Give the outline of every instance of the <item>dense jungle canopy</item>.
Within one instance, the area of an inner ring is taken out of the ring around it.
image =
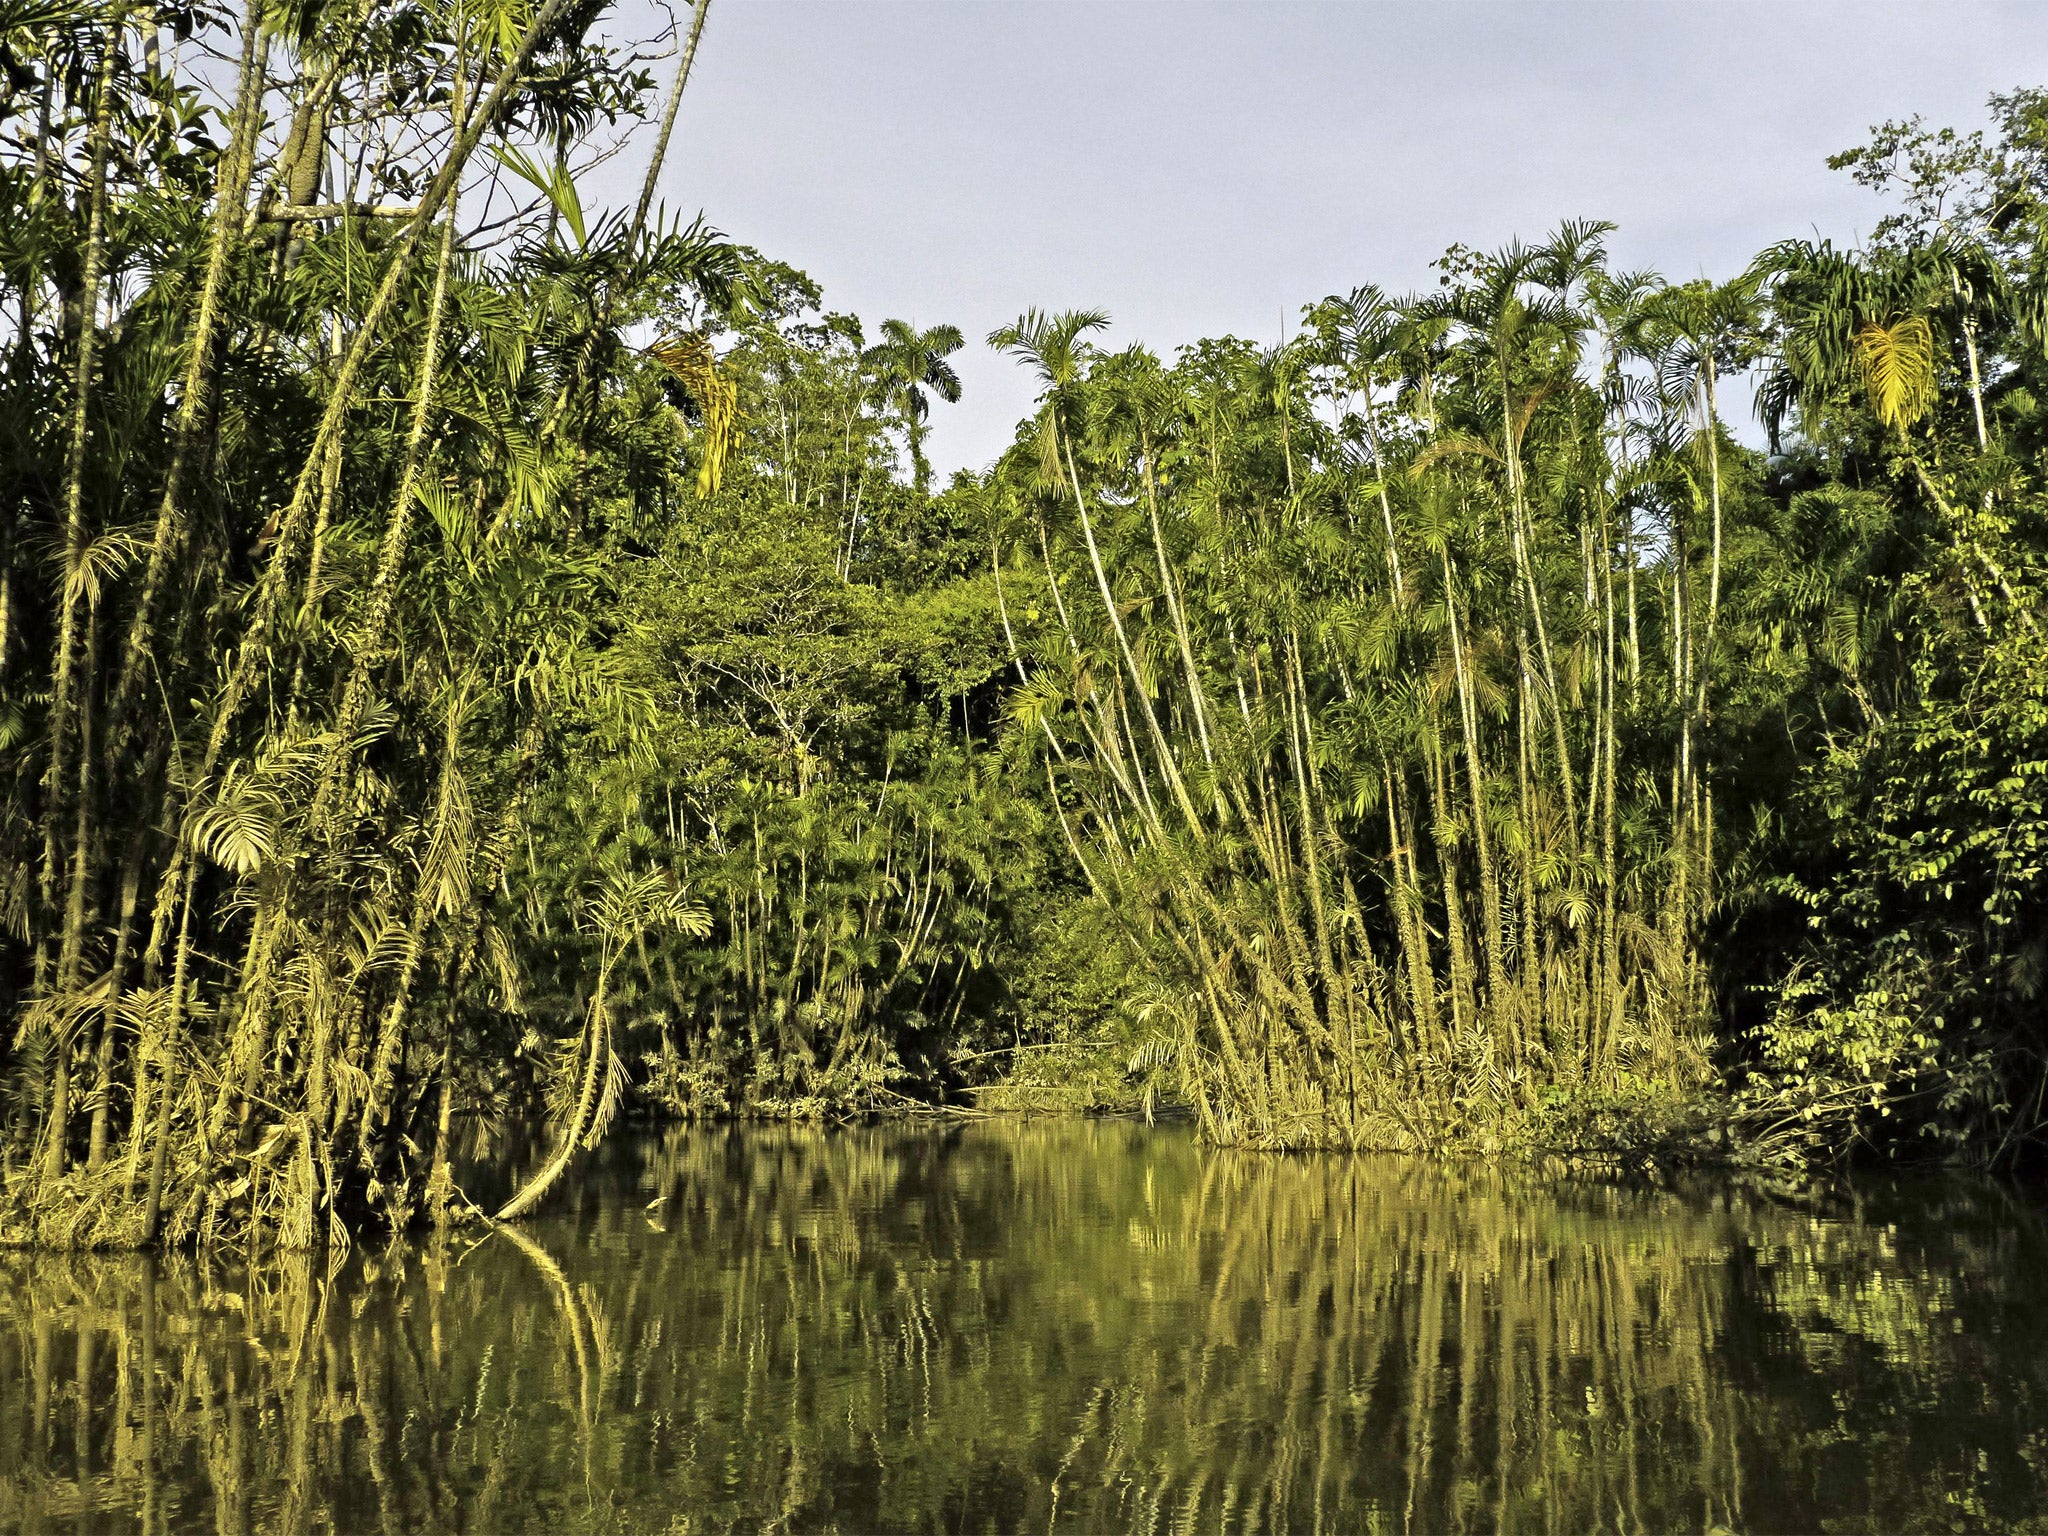
[[[1641,1150],[1710,1143],[1758,1157],[2025,1156],[2043,1130],[2048,553],[2048,93],[1996,97],[1989,136],[1889,123],[1838,165],[1892,200],[1862,249],[1788,240],[1722,284],[1615,270],[1591,221],[1495,252],[1450,247],[1428,292],[1324,297],[1287,341],[1106,350],[1098,312],[1030,310],[988,339],[1036,377],[1040,404],[998,464],[935,487],[923,446],[930,415],[958,396],[959,331],[837,314],[803,272],[668,211],[656,196],[706,3],[644,50],[609,42],[600,0],[307,0],[283,6],[7,0],[0,31],[0,1170],[7,1237],[58,1244],[319,1240],[459,1210],[452,1158],[538,1113],[556,1151],[503,1214],[526,1211],[619,1114],[828,1118],[940,1103],[1184,1106],[1212,1140],[1258,1147]],[[598,143],[640,156],[645,186],[631,210],[587,207],[572,171]]]

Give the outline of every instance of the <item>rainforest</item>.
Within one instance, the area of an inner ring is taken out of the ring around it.
[[[1629,269],[1616,226],[1571,214],[1505,245],[1448,243],[1420,286],[1301,293],[1273,336],[1125,346],[1086,293],[1022,294],[993,331],[840,310],[792,250],[760,250],[676,199],[710,0],[624,18],[603,0],[0,0],[0,1528],[143,1530],[2039,1530],[2048,1236],[2034,1197],[2048,1115],[2048,89],[1994,95],[1980,130],[1888,120],[1829,163],[1885,211],[1853,244],[1791,230],[1710,281]],[[934,444],[977,358],[1000,357],[1033,402],[993,463],[954,471]]]
[[[998,462],[938,481],[926,434],[960,392],[958,328],[842,314],[800,269],[668,207],[661,175],[706,14],[701,0],[651,49],[619,46],[598,0],[208,5],[10,0],[0,41],[0,1053],[0,1233],[36,1248],[300,1250],[538,1210],[618,1128],[1088,1111],[1184,1120],[1204,1148],[1779,1168],[1944,1162],[2025,1170],[2048,1122],[2042,1003],[2047,885],[2048,93],[1997,96],[1988,133],[1888,122],[1836,164],[1886,197],[1886,218],[1859,247],[1788,237],[1719,282],[1618,269],[1606,223],[1569,219],[1498,250],[1449,245],[1425,291],[1305,294],[1284,339],[1110,349],[1100,311],[1028,308],[985,340],[1029,377],[1038,402]],[[629,206],[590,201],[571,152],[602,132],[639,158]],[[541,1149],[518,1184],[481,1204],[459,1170],[523,1135]]]

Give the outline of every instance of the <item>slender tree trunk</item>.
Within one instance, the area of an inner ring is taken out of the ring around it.
[[[83,489],[90,406],[99,332],[99,294],[105,255],[108,160],[111,141],[115,66],[124,45],[126,10],[118,7],[109,20],[97,80],[88,175],[88,222],[80,281],[78,342],[73,376],[63,488],[65,551],[52,700],[47,730],[51,757],[44,781],[44,850],[40,894],[45,915],[53,910],[59,855],[59,826],[65,798],[66,754],[73,730],[79,598],[84,595],[83,561],[86,544]],[[75,963],[77,931],[67,918],[63,948]],[[86,816],[86,786],[80,781],[80,818]],[[60,961],[59,990],[67,986]]]
[[[1461,1037],[1477,1008],[1477,988],[1468,930],[1468,920],[1458,878],[1454,816],[1450,776],[1443,759],[1452,750],[1444,746],[1434,724],[1426,741],[1432,808],[1432,825],[1445,918],[1445,937],[1450,967],[1450,1004],[1453,1034]]]
[[[1405,597],[1396,533],[1387,484],[1387,473],[1377,428],[1376,409],[1369,380],[1364,392],[1366,407],[1366,418],[1369,442],[1372,450],[1378,487],[1378,497],[1383,516],[1387,560],[1396,604],[1404,603]]]
[[[1965,312],[1961,327],[1965,342],[1975,426],[1979,451],[1988,451],[1988,431],[1984,405],[1976,321],[1968,312],[1969,307],[1962,288],[1959,273],[1952,269],[1950,274],[1952,292]]]
[[[1155,746],[1155,752],[1190,829],[1198,832],[1203,825],[1185,786],[1147,692],[1103,566],[1092,523],[1078,479],[1067,434],[1060,433],[1069,480],[1079,514],[1090,561],[1107,614]]]
[[[992,528],[990,535],[992,577],[997,598],[1000,618],[1008,650],[1020,683],[1028,688],[1030,679],[1012,628],[1008,612],[999,558],[998,537]]]
[[[914,406],[905,410],[906,424],[906,437],[912,462],[913,488],[920,497],[929,495],[930,468],[923,449],[925,426]]]
[[[440,348],[454,248],[455,215],[452,209],[442,226],[426,329],[416,376],[414,409],[402,468],[370,592],[368,612],[350,646],[353,657],[333,731],[333,742],[311,820],[317,830],[351,770],[354,742],[367,706],[372,669],[379,663],[414,520],[413,512],[439,378]],[[460,69],[450,110],[451,130],[459,143],[466,127],[467,107]]]
[[[158,1092],[157,1118],[141,1235],[141,1246],[153,1247],[161,1234],[162,1202],[166,1179],[171,1126],[176,1100],[178,1054],[181,1042],[183,1004],[188,978],[191,909],[193,898],[192,880],[187,880],[180,905],[181,911],[162,1054],[163,1066]]]
[[[1723,542],[1722,490],[1718,454],[1718,420],[1714,363],[1709,355],[1703,375],[1703,384],[1707,415],[1707,432],[1712,524],[1708,608],[1705,637],[1699,661],[1697,712],[1703,723],[1708,717],[1711,705],[1709,690],[1718,628]]]
[[[107,997],[100,1023],[94,1105],[89,1135],[88,1172],[98,1172],[104,1163],[109,1139],[113,1090],[113,1062],[119,1007],[130,957],[142,874],[142,840],[133,839],[124,863],[115,944],[107,980]]]
[[[1381,760],[1392,863],[1397,922],[1405,961],[1408,969],[1416,1039],[1429,1045],[1440,1043],[1434,980],[1422,910],[1422,890],[1414,853],[1412,821],[1407,811],[1405,786],[1397,777],[1384,755]]]
[[[1205,762],[1214,764],[1214,755],[1207,724],[1206,690],[1196,664],[1185,614],[1164,548],[1162,524],[1159,512],[1156,481],[1149,431],[1141,436],[1142,464],[1153,543],[1163,591],[1166,598],[1188,682],[1190,701]]]
[[[1632,509],[1624,508],[1621,521],[1623,552],[1626,570],[1626,590],[1628,631],[1630,703],[1632,708],[1638,704],[1641,672],[1641,649],[1639,629],[1637,589],[1637,560],[1634,536],[1634,515]]]
[[[1563,702],[1549,640],[1542,595],[1535,578],[1529,546],[1533,530],[1520,463],[1520,442],[1511,422],[1504,429],[1510,487],[1511,549],[1529,614],[1533,619],[1548,697],[1546,702],[1558,760],[1559,782],[1565,798],[1567,825],[1576,833],[1576,796],[1571,759],[1563,723]],[[1508,397],[1503,387],[1503,410],[1507,409]]]
[[[1605,770],[1602,824],[1602,981],[1593,1018],[1589,1021],[1590,1053],[1597,1062],[1604,1040],[1611,1035],[1620,1007],[1620,979],[1619,956],[1616,782],[1618,737],[1616,723],[1617,708],[1616,621],[1611,557],[1605,563],[1605,652],[1603,673],[1605,700]]]
[[[1500,889],[1496,881],[1486,817],[1483,770],[1481,766],[1477,714],[1468,677],[1463,638],[1459,630],[1451,565],[1447,551],[1443,557],[1446,611],[1449,618],[1449,639],[1452,647],[1471,800],[1471,820],[1484,928],[1482,939],[1488,972],[1486,982],[1489,1002],[1508,983],[1501,945]]]
[[[45,1122],[42,1176],[46,1187],[53,1185],[62,1178],[65,1170],[69,1120],[70,1059],[74,1045],[67,1030],[58,1034],[55,1047],[55,1065]]]
[[[132,718],[145,669],[144,658],[154,636],[155,608],[183,532],[182,492],[196,450],[199,427],[209,416],[214,369],[214,343],[229,266],[241,246],[247,194],[262,117],[267,32],[260,0],[249,0],[242,18],[242,52],[230,147],[220,170],[206,269],[189,343],[177,410],[171,429],[172,448],[141,590],[133,613],[108,712],[113,731],[109,759],[116,769],[126,753],[135,727]]]
[[[436,1229],[445,1228],[448,1223],[453,1184],[451,1168],[452,1096],[454,1049],[454,1010],[451,1002],[448,1024],[449,1030],[440,1061],[435,1140],[427,1191],[431,1216]]]
[[[0,683],[5,679],[14,626],[14,559],[17,528],[20,518],[19,497],[9,504],[5,522],[0,524]]]
[[[91,661],[97,658],[99,633],[98,610],[94,607],[87,620],[84,652],[88,660],[88,677],[78,712],[79,754],[74,803],[73,843],[56,977],[58,993],[71,993],[79,984],[92,878],[92,853],[94,842],[92,823],[93,718],[90,692]]]
[[[1525,1041],[1534,1038],[1543,1021],[1543,969],[1536,924],[1536,894],[1534,884],[1534,858],[1541,845],[1533,779],[1538,752],[1534,740],[1536,728],[1535,717],[1529,706],[1530,681],[1525,671],[1521,677],[1523,707],[1518,724],[1518,787],[1523,847],[1517,860],[1521,914],[1521,1018],[1519,1028],[1511,1029],[1503,1022],[1500,1033],[1512,1063],[1520,1064]]]

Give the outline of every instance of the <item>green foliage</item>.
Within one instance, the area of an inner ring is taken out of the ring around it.
[[[1038,812],[1005,776],[988,740],[1003,659],[991,590],[946,510],[891,478],[886,365],[845,320],[815,313],[815,293],[787,279],[772,312],[736,323],[721,366],[749,401],[732,471],[719,495],[663,527],[631,561],[614,613],[623,674],[650,709],[634,756],[578,752],[537,809],[532,875],[542,881],[614,838],[659,860],[708,904],[713,929],[699,941],[649,943],[638,958],[630,1033],[643,1040],[650,1098],[672,1113],[820,1118],[943,1095],[959,1082],[953,1058],[976,1055],[1003,1013],[1002,975],[1014,950],[1009,906],[1043,874]],[[582,962],[565,950],[555,985],[573,997]]]
[[[1859,1139],[1884,1144],[1915,1135],[1953,1150],[2009,1150],[2041,1121],[2044,1072],[2036,1024],[2045,960],[2042,922],[2048,875],[2048,685],[2036,632],[2017,623],[1993,641],[1956,626],[1917,638],[1903,707],[1867,732],[1829,747],[1810,768],[1795,800],[1810,829],[1779,889],[1812,913],[1813,950],[1782,988],[1758,1046],[1776,1097],[1773,1133],[1838,1149],[1845,1123]]]
[[[1397,304],[1366,291],[1316,307],[1302,341],[1264,354],[1235,341],[1201,344],[1169,368],[1139,350],[1106,357],[1087,343],[1099,314],[1029,315],[990,338],[1032,367],[1043,389],[1038,417],[981,488],[1021,590],[1012,743],[1052,785],[1060,827],[1139,971],[1145,1030],[1132,1062],[1167,1073],[1213,1137],[1262,1145],[1435,1147],[1503,1144],[1546,1089],[1654,1076],[1679,1098],[1705,1082],[1706,992],[1696,944],[1713,882],[1698,744],[1715,701],[1724,506],[1748,484],[1713,415],[1714,370],[1741,348],[1745,292],[1658,291],[1629,354],[1646,406],[1585,381],[1604,228],[1568,226],[1544,246],[1448,257],[1442,292]]]
[[[1096,347],[1100,312],[1029,313],[988,339],[1034,372],[1040,405],[1000,462],[933,495],[923,441],[933,404],[958,397],[957,329],[837,315],[803,273],[651,208],[666,126],[633,216],[587,205],[570,148],[639,121],[655,83],[565,0],[527,11],[454,0],[405,13],[37,9],[0,20],[0,314],[0,986],[15,1003],[0,1068],[0,1192],[15,1234],[63,1243],[319,1239],[458,1208],[447,1151],[462,1128],[546,1111],[556,1142],[522,1211],[625,1109],[823,1120],[958,1097],[1150,1108],[1177,1097],[1215,1139],[1262,1146],[1504,1147],[1554,1137],[1633,1145],[1617,1122],[1718,1124],[1699,1107],[1732,1082],[1756,1143],[1813,1152],[1910,1145],[2009,1156],[2044,1125],[2042,826],[2048,96],[2000,97],[1995,142],[1893,124],[1841,163],[1906,202],[1867,251],[1786,242],[1725,285],[1611,271],[1601,223],[1489,252],[1452,246],[1429,294],[1330,296],[1284,347],[1215,337],[1168,360]],[[1775,452],[1752,453],[1726,430],[1721,392],[1752,368]]]

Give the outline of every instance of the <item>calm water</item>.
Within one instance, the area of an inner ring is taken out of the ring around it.
[[[2048,1257],[2033,1218],[1992,1190],[1955,1184],[1879,1185],[1804,1209],[1708,1185],[1677,1192],[1531,1180],[1393,1161],[1257,1157],[1204,1150],[1185,1134],[1111,1122],[832,1132],[695,1132],[619,1142],[551,1217],[510,1233],[272,1266],[0,1253],[0,1529],[725,1531],[1707,1531],[2048,1529]]]

